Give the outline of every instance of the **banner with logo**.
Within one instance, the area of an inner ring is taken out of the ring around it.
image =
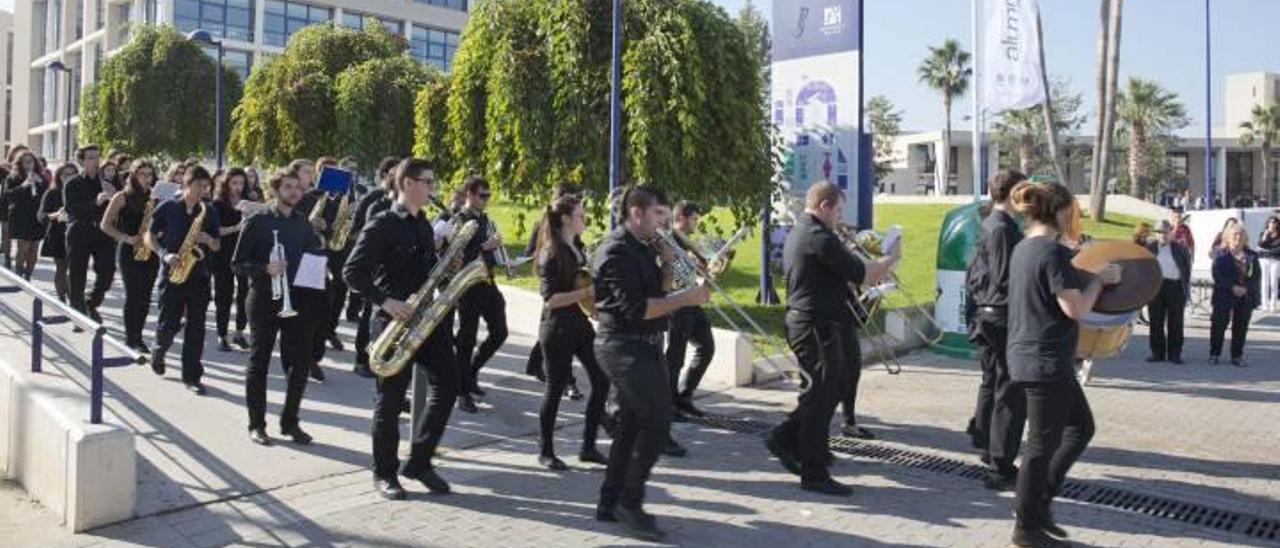
[[[1046,92],[1043,85],[1038,20],[1039,13],[1037,0],[983,0],[983,62],[980,74],[983,80],[983,105],[993,113],[1032,107],[1040,104],[1045,100]]]
[[[782,178],[790,198],[801,197],[815,181],[828,180],[846,190],[845,221],[861,224],[859,203],[870,200],[870,181],[861,181],[859,135],[862,115],[861,72],[862,0],[773,0],[773,46],[771,120],[780,130],[784,142]]]

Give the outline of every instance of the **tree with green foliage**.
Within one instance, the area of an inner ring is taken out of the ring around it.
[[[475,5],[455,59],[449,82],[428,87],[418,98],[418,129],[415,150],[451,167],[452,181],[470,173],[482,173],[505,199],[526,203],[542,202],[555,182],[579,183],[594,196],[606,195],[608,168],[611,7],[609,3],[568,0],[489,0]],[[766,114],[760,103],[763,86],[758,52],[752,50],[742,29],[720,8],[702,0],[635,0],[624,3],[623,103],[623,180],[654,183],[676,197],[732,207],[739,219],[754,218],[773,189]],[[604,201],[591,199],[595,210]]]
[[[867,118],[873,138],[873,162],[874,176],[878,186],[882,184],[885,179],[893,170],[894,141],[901,131],[901,125],[903,118],[902,111],[898,110],[889,98],[883,95],[877,95],[870,98],[866,104]]]
[[[1273,204],[1280,200],[1280,180],[1274,172],[1272,153],[1273,148],[1280,143],[1280,105],[1274,104],[1267,106],[1255,105],[1251,111],[1251,120],[1241,123],[1239,127],[1240,133],[1239,141],[1242,146],[1249,147],[1257,145],[1261,153],[1261,165],[1265,191],[1270,196],[1270,200]]]
[[[1051,176],[1058,177],[1050,149],[1051,135],[1046,126],[1042,105],[1024,109],[1009,110],[999,114],[994,121],[995,139],[1001,152],[1017,156],[1019,170],[1029,175]],[[1049,87],[1052,104],[1053,127],[1058,134],[1072,134],[1083,126],[1086,117],[1080,112],[1083,101],[1082,93],[1072,93],[1068,80],[1054,78]]]
[[[144,26],[134,28],[130,41],[121,50],[104,61],[96,81],[84,90],[81,100],[80,141],[141,156],[184,158],[197,154],[209,154],[215,149],[215,79],[216,61],[205,54],[201,48],[171,27]],[[241,85],[235,71],[223,66],[223,99],[227,109],[237,104],[241,95]]]
[[[973,72],[970,62],[971,54],[963,49],[957,41],[948,38],[940,47],[929,47],[929,53],[917,69],[919,81],[941,94],[943,98],[945,127],[942,137],[942,151],[936,160],[935,193],[939,196],[946,194],[950,178],[950,156],[952,131],[951,116],[954,99],[963,96],[967,91]]]
[[[1185,108],[1175,92],[1169,91],[1153,81],[1130,76],[1126,90],[1121,92],[1115,114],[1129,142],[1128,165],[1129,192],[1131,196],[1140,197],[1147,193],[1158,190],[1158,174],[1152,171],[1164,165],[1164,147],[1155,146],[1158,138],[1171,136],[1173,131],[1185,127],[1188,123]]]
[[[292,35],[284,52],[260,64],[249,77],[242,102],[233,112],[234,127],[229,146],[230,155],[239,161],[282,165],[296,158],[311,158],[334,153],[355,155],[365,165],[375,164],[382,156],[409,154],[412,137],[412,108],[416,90],[432,78],[430,71],[408,57],[406,40],[375,24],[360,32],[323,23],[305,28]]]

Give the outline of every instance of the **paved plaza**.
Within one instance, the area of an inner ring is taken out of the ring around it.
[[[309,384],[301,418],[317,443],[303,448],[279,440],[270,448],[249,443],[242,399],[246,352],[219,353],[211,335],[205,352],[207,397],[189,396],[173,373],[161,380],[142,366],[107,371],[107,420],[135,430],[139,462],[138,519],[73,535],[11,483],[0,488],[0,546],[470,546],[483,547],[638,546],[619,526],[591,519],[603,469],[575,462],[584,401],[563,403],[557,448],[573,469],[563,473],[546,472],[536,464],[539,383],[523,374],[524,357],[533,341],[539,300],[532,293],[506,288],[512,336],[480,378],[488,393],[477,416],[454,412],[437,466],[456,493],[442,497],[426,495],[421,485],[406,482],[409,501],[383,502],[372,490],[368,435],[373,383],[350,373],[353,323],[339,326],[349,350],[327,353],[328,382]],[[898,546],[1004,546],[1010,533],[1012,495],[985,490],[972,473],[977,460],[964,433],[979,381],[976,363],[919,351],[903,357],[904,373],[890,376],[878,365],[865,368],[859,402],[861,422],[880,438],[872,442],[839,441],[835,475],[855,487],[854,497],[833,499],[803,491],[762,446],[761,429],[779,421],[795,400],[795,389],[784,383],[706,394],[698,402],[715,420],[674,425],[675,436],[691,450],[685,459],[662,458],[650,483],[649,501],[672,545],[701,547]],[[1081,546],[1278,546],[1280,535],[1280,317],[1260,317],[1251,330],[1251,367],[1207,366],[1207,317],[1189,316],[1187,366],[1144,364],[1146,338],[1138,333],[1120,358],[1097,364],[1088,393],[1099,429],[1093,443],[1073,472],[1069,498],[1057,504],[1057,519]],[[0,296],[0,350],[7,359],[22,359],[28,341],[25,298]],[[45,371],[88,387],[84,364],[55,355]],[[277,365],[270,380],[269,422],[275,420],[283,397],[283,379]],[[120,326],[118,295],[103,310],[108,326]],[[57,331],[78,353],[87,349],[88,337]],[[50,272],[37,272],[46,287]]]

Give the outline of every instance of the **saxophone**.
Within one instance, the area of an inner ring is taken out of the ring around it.
[[[150,248],[143,242],[143,236],[147,231],[152,219],[155,207],[155,200],[148,198],[144,206],[140,227],[137,234],[138,242],[134,247],[133,254],[133,259],[137,262],[145,262],[150,259],[152,252]]]
[[[351,193],[343,194],[338,206],[327,247],[330,251],[339,252],[345,248],[350,238],[351,231],[354,224],[354,212],[350,202]]]
[[[321,193],[312,208],[308,216],[309,224],[319,219],[324,219],[324,212],[326,209],[329,201],[329,197],[327,193]],[[327,248],[328,246],[326,237],[322,234],[316,234],[321,242],[321,246]]]
[[[196,239],[203,229],[208,207],[201,202],[198,204],[200,211],[191,224],[180,248],[176,253],[178,257],[170,269],[169,282],[175,284],[182,284],[187,280],[195,266],[205,255],[198,245]]]
[[[463,293],[475,285],[490,281],[484,260],[480,257],[459,268],[465,247],[479,229],[477,221],[468,221],[452,238],[445,254],[432,270],[427,280],[405,303],[414,310],[409,321],[392,320],[367,348],[370,370],[381,378],[388,378],[401,372],[411,361],[414,355],[441,322],[448,317]],[[452,279],[440,291],[439,295],[434,295],[445,279]]]

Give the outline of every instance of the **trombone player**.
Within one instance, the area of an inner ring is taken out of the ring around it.
[[[715,349],[711,323],[704,309],[700,306],[688,306],[676,311],[670,319],[666,357],[670,371],[670,381],[675,410],[674,420],[681,421],[687,416],[701,417],[705,414],[695,407],[692,401],[694,394],[714,355]],[[674,208],[673,230],[683,235],[686,241],[692,241],[693,234],[698,231],[701,212],[698,205],[688,201],[679,201]],[[678,389],[679,374],[684,367],[686,350],[691,343],[694,350],[693,361],[686,376],[684,391]],[[705,256],[702,252],[694,256]],[[709,265],[702,264],[704,269]]]
[[[855,319],[847,300],[853,298],[849,285],[875,284],[891,273],[900,258],[900,246],[893,246],[882,258],[865,262],[854,255],[834,231],[840,223],[845,201],[843,190],[828,181],[820,181],[811,186],[806,194],[805,210],[785,240],[783,256],[788,289],[785,322],[786,338],[808,380],[795,409],[786,420],[769,434],[765,446],[790,471],[800,476],[802,489],[828,495],[847,496],[852,494],[852,488],[833,479],[828,472],[828,431],[835,408],[859,374],[860,364]]]
[[[270,446],[271,440],[266,431],[266,385],[272,352],[279,334],[281,363],[287,379],[285,402],[280,419],[280,433],[301,445],[309,444],[313,438],[299,427],[298,413],[311,367],[311,342],[322,319],[317,313],[324,294],[318,290],[295,287],[292,282],[296,277],[304,253],[321,253],[320,243],[306,217],[296,209],[303,192],[297,173],[287,169],[276,174],[267,183],[275,199],[268,211],[247,218],[232,260],[236,273],[250,278],[250,288],[247,298],[252,336],[252,350],[246,376],[246,402],[249,418],[248,428],[251,441],[259,445]],[[293,315],[289,316],[287,304],[297,308]],[[283,258],[277,255],[282,248]]]

